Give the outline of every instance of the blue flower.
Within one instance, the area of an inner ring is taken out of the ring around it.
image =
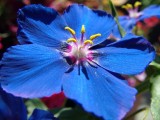
[[[57,118],[53,117],[53,114],[47,111],[39,109],[35,109],[32,114],[28,120],[59,120]]]
[[[132,75],[141,73],[154,58],[155,52],[153,48],[148,41],[141,37],[136,36],[132,34],[127,34],[121,41],[113,42],[107,39],[116,23],[115,22],[112,16],[103,11],[97,10],[92,10],[82,5],[74,4],[66,9],[63,15],[59,15],[55,10],[38,5],[33,5],[27,6],[19,10],[18,15],[18,23],[19,27],[18,32],[18,39],[21,45],[14,46],[8,49],[6,53],[4,54],[0,71],[1,79],[0,79],[3,89],[17,96],[28,98],[34,98],[47,96],[64,91],[65,96],[81,104],[84,109],[95,114],[96,115],[105,119],[119,120],[122,119],[131,108],[135,99],[136,90],[128,85],[120,74]]]
[[[16,97],[11,94],[5,92],[5,90],[4,92],[0,86],[0,120],[27,120],[27,113],[26,108],[23,102],[22,98]],[[47,111],[38,109],[35,109],[29,119],[30,120],[57,120],[57,119],[53,117],[53,114]]]
[[[160,18],[160,6],[158,5],[152,5],[148,7],[141,11],[138,11],[138,8],[141,4],[142,3],[138,1],[136,2],[135,3],[133,7],[131,4],[128,4],[121,7],[125,9],[128,11],[128,15],[126,16],[119,16],[118,18],[121,25],[125,30],[127,32],[131,32],[134,27],[137,23],[137,22],[142,21],[147,18],[149,18],[155,16],[159,18]],[[115,29],[113,31],[114,35],[119,38],[120,36],[120,34],[116,26]]]
[[[2,90],[1,86],[0,89],[0,120],[26,120],[27,118],[26,112],[27,114],[27,112],[24,104],[22,99],[18,97],[12,96],[14,95],[9,94]]]

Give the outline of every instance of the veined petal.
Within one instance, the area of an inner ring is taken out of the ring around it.
[[[125,115],[131,108],[135,99],[136,90],[135,89],[130,87],[119,78],[112,73],[109,72],[101,68],[93,68],[86,65],[86,69],[88,74],[88,80],[86,77],[82,72],[79,76],[77,73],[77,68],[68,75],[67,74],[64,80],[63,86],[64,92],[67,97],[76,101],[82,105],[84,109],[95,114],[96,115],[105,119],[106,120],[121,120]]]
[[[87,40],[88,39],[89,39],[91,35],[99,33],[102,35],[94,40],[95,44],[97,41],[98,43],[101,42],[108,37],[111,32],[112,27],[116,24],[115,23],[114,19],[111,15],[106,13],[106,12],[98,10],[92,10],[87,7],[83,5],[74,4],[69,7],[68,7],[63,15],[66,21],[68,26],[72,28],[72,29],[76,31],[76,36],[79,40],[81,37],[81,31],[82,25],[84,25],[86,30],[85,36]]]
[[[152,5],[148,7],[141,11],[142,13],[142,15],[138,18],[139,22],[141,20],[145,20],[143,19],[149,18],[154,16],[160,18],[160,6],[158,5]]]
[[[149,63],[154,59],[155,55],[155,51],[154,49],[148,41],[141,37],[136,36],[132,34],[127,34],[125,37],[118,41],[110,44],[108,45],[104,48],[99,49],[98,52],[102,55],[99,55],[98,59],[98,63],[102,66],[111,71],[114,72],[122,74],[132,75],[137,74],[143,72]]]
[[[70,35],[64,29],[64,28],[66,25],[66,24],[63,18],[54,10],[50,8],[45,7],[41,5],[28,5],[30,6],[26,6],[18,11],[18,20],[17,18],[18,24],[18,31],[17,36],[20,43],[20,44],[24,44],[33,43],[40,44],[46,46],[58,47],[62,41],[63,41],[67,40]]]
[[[59,52],[54,49],[47,47],[46,47],[39,45],[33,44],[29,44],[31,45],[19,45],[9,48],[7,52],[4,55],[1,66],[0,73],[1,78],[0,79],[3,89],[17,96],[33,98],[48,96],[49,96],[55,93],[59,93],[61,90],[61,80],[63,76],[63,74],[67,68],[67,64],[63,59]]]
[[[26,108],[24,104],[22,99],[18,97],[16,97],[10,94],[5,92],[5,90],[4,92],[0,86],[0,120],[26,120],[27,118],[27,113]]]
[[[48,111],[43,110],[39,109],[35,109],[32,114],[30,118],[28,119],[31,120],[59,120],[55,118],[54,118],[52,113],[51,113]]]

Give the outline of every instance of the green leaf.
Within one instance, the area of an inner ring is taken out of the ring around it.
[[[152,98],[151,101],[151,112],[154,120],[160,120],[160,96],[156,96]]]
[[[152,77],[151,80],[152,84],[151,91],[152,96],[151,101],[151,112],[154,120],[160,120],[160,74],[159,76],[160,70],[159,70],[155,73],[155,77]]]
[[[2,33],[4,34],[0,33],[0,37],[5,38],[7,38],[9,35],[9,33]]]
[[[138,89],[138,94],[146,90],[150,90],[151,88],[152,83],[154,82],[157,76],[159,76],[160,72],[160,64],[156,63],[158,62],[153,61],[147,68],[146,70],[147,76],[146,80],[142,82],[142,83],[137,86],[136,87],[137,91]]]
[[[35,108],[44,109],[42,110],[47,110],[48,109],[42,101],[38,99],[34,99],[30,100],[27,100],[25,103],[26,107],[27,105],[28,116],[30,116]]]
[[[60,110],[56,113],[55,113],[52,111],[53,112],[55,117],[59,118],[61,120],[101,120],[99,119],[94,116],[93,116],[90,114],[86,112],[79,107],[74,107],[76,108],[64,108]]]
[[[116,9],[111,0],[109,0],[109,4],[111,9],[112,14],[118,26],[119,31],[121,35],[121,37],[124,37],[126,33],[122,27],[121,26],[118,20],[118,15]]]
[[[150,65],[154,66],[155,68],[160,69],[160,64],[156,62],[153,61]]]
[[[142,108],[136,111],[130,115],[124,118],[123,120],[129,120],[139,113],[143,111],[145,111],[149,108]]]

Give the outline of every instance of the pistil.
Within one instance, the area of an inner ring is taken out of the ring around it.
[[[73,37],[72,37],[68,39],[67,38],[67,42],[71,47],[71,48],[70,52],[67,52],[63,53],[65,57],[72,59],[69,61],[76,61],[71,63],[76,64],[77,64],[77,65],[83,61],[88,61],[88,59],[94,58],[92,57],[92,53],[94,53],[94,51],[93,50],[89,50],[90,46],[94,45],[93,44],[93,40],[96,39],[96,38],[101,36],[101,34],[100,33],[96,34],[90,36],[89,39],[84,40],[84,36],[86,31],[85,28],[85,27],[86,26],[82,25],[81,29],[80,33],[81,31],[81,37],[80,41],[77,40],[75,35],[76,33],[73,29],[69,27],[65,27],[65,30],[67,30],[71,33]]]

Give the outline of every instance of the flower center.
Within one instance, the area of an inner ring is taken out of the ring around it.
[[[127,4],[122,6],[122,8],[126,9],[128,11],[130,19],[131,18],[137,18],[142,15],[142,12],[138,12],[138,8],[141,4],[142,3],[138,1],[136,2],[135,2],[134,6],[131,4]]]
[[[81,39],[79,40],[78,41],[75,35],[76,34],[74,30],[73,29],[69,27],[65,27],[65,30],[67,30],[71,33],[73,37],[70,38],[66,41],[68,45],[67,50],[68,51],[63,52],[63,56],[64,54],[65,58],[68,58],[68,61],[72,64],[78,64],[83,61],[89,61],[93,60],[94,56],[93,56],[96,52],[95,50],[91,50],[89,49],[93,44],[93,40],[102,35],[98,33],[98,34],[91,35],[89,39],[84,40],[85,28],[84,24],[83,26],[82,24],[81,33]]]

